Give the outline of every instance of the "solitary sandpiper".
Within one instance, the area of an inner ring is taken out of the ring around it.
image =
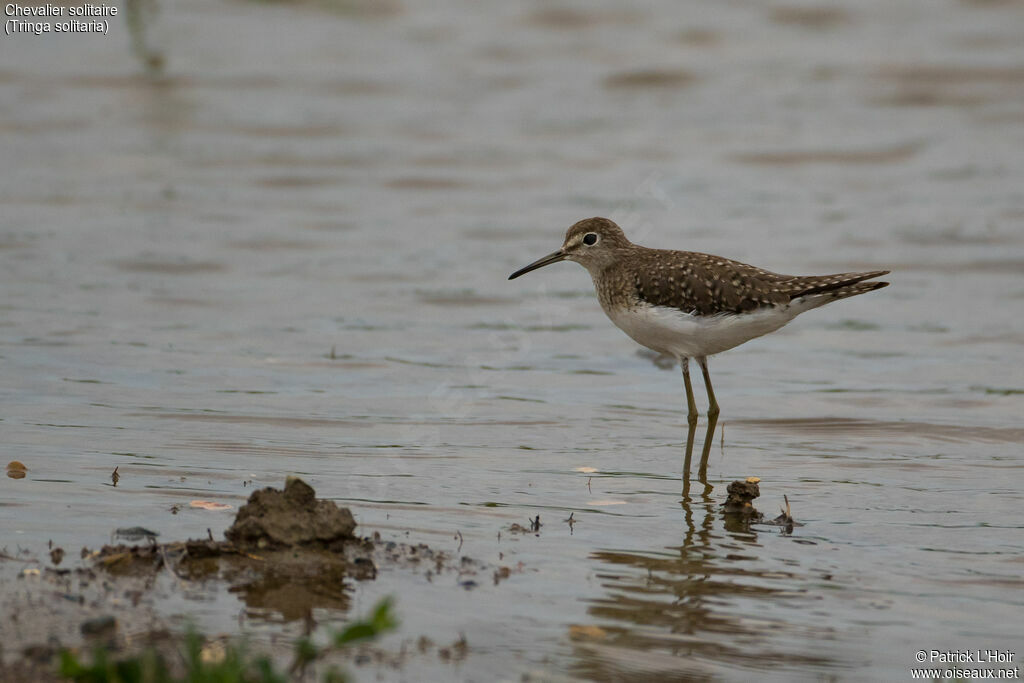
[[[693,252],[653,249],[631,243],[613,220],[597,217],[580,221],[569,228],[561,248],[509,275],[510,280],[541,267],[564,260],[574,261],[585,267],[592,277],[601,306],[613,323],[639,344],[680,360],[688,408],[688,430],[683,477],[688,479],[698,416],[689,373],[689,359],[694,358],[700,364],[709,400],[708,422],[698,475],[705,482],[708,459],[719,410],[709,376],[707,358],[778,329],[803,312],[837,300],[886,287],[889,283],[869,280],[887,274],[888,270],[809,276],[783,275],[714,255]]]

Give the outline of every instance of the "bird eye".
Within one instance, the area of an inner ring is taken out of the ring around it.
[[[595,244],[598,240],[598,235],[595,233],[588,233],[584,235],[582,240],[585,245],[591,246]]]

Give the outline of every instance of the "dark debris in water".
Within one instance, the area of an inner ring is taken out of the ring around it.
[[[760,479],[756,477],[749,477],[745,480],[736,480],[729,484],[727,488],[728,497],[722,505],[726,517],[727,525],[732,524],[746,529],[751,524],[762,524],[782,527],[782,533],[791,534],[794,528],[803,525],[793,519],[788,496],[784,495],[785,505],[780,515],[773,519],[765,519],[764,515],[754,507],[752,501],[760,496],[759,484]]]
[[[760,492],[758,484],[760,480],[755,477],[749,477],[745,480],[736,480],[729,484],[727,488],[728,497],[722,505],[726,516],[739,517],[748,522],[759,522],[764,516],[753,506],[752,501],[760,496]]]
[[[785,507],[781,510],[781,514],[775,518],[764,523],[782,527],[784,534],[791,534],[794,528],[798,526],[803,526],[803,524],[795,521],[792,516],[790,504],[788,500],[788,496],[784,495]]]
[[[133,541],[148,540],[153,541],[159,534],[159,532],[153,531],[140,526],[133,527],[116,528],[113,533],[113,538],[123,539],[131,542]]]
[[[24,479],[27,473],[27,469],[25,465],[19,461],[12,461],[6,465],[6,473],[9,478],[16,479]]]
[[[543,525],[540,520],[540,516],[538,514],[536,517],[528,519],[528,526],[524,526],[517,523],[513,523],[508,527],[508,531],[513,534],[527,534],[532,533],[539,536],[540,529]]]

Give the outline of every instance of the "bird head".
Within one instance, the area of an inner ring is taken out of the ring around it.
[[[609,219],[597,217],[580,220],[568,229],[562,247],[558,250],[524,267],[510,275],[508,279],[514,279],[526,273],[550,264],[565,260],[578,262],[592,272],[598,272],[606,265],[614,260],[618,251],[632,246],[619,226]]]

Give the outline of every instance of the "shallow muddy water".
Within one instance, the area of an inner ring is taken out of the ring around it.
[[[402,626],[384,645],[428,635],[438,643],[467,637],[466,659],[417,658],[402,668],[357,668],[360,677],[402,680],[645,679],[908,680],[917,650],[1021,650],[1024,558],[1024,5],[1018,2],[849,2],[823,7],[750,3],[599,5],[326,2],[290,5],[184,1],[147,20],[146,46],[165,60],[163,76],[145,77],[121,22],[104,35],[0,37],[0,425],[5,459],[26,463],[27,478],[1,480],[0,546],[43,552],[48,540],[70,549],[107,543],[114,528],[141,525],[169,539],[221,534],[233,515],[187,508],[194,498],[240,505],[252,490],[301,474],[322,496],[350,506],[363,532],[420,543],[516,569],[505,581],[477,575],[475,587],[398,568],[350,587],[350,608],[362,613],[381,595],[394,595]],[[783,272],[816,273],[889,267],[892,287],[803,315],[780,331],[710,361],[722,413],[708,471],[714,491],[680,491],[685,406],[679,369],[661,369],[603,316],[582,268],[561,263],[508,283],[507,274],[558,247],[567,225],[594,214],[612,217],[640,244],[716,253]],[[206,629],[270,636],[300,630],[279,613],[217,590],[179,590],[167,584],[164,612],[193,615]],[[773,517],[787,495],[800,526],[788,537],[771,527],[727,528],[718,509],[729,480],[761,477],[760,509]],[[538,514],[543,524],[538,535],[508,532]],[[324,608],[317,620],[338,624],[349,612]]]

